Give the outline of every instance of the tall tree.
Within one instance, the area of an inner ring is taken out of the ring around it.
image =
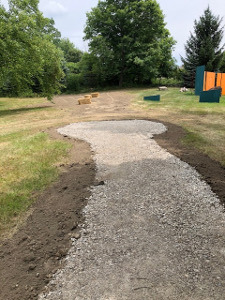
[[[68,39],[66,38],[64,38],[59,41],[58,45],[62,51],[63,51],[66,62],[75,63],[79,62],[81,59],[83,52],[75,47],[73,43]]]
[[[223,53],[222,61],[221,59],[220,71],[224,73],[225,73],[225,50]]]
[[[64,70],[65,76],[63,84],[64,84],[64,91],[66,90],[70,92],[78,91],[80,88],[80,80],[81,76],[79,75],[80,71],[79,62],[81,61],[83,54],[83,52],[75,47],[75,46],[69,39],[63,38],[62,40],[61,38],[57,45],[62,51],[64,56],[65,61],[64,62]]]
[[[113,80],[117,79],[121,87],[125,81],[134,82],[142,82],[151,81],[151,78],[159,75],[159,66],[167,63],[172,57],[172,48],[175,42],[171,37],[167,29],[165,28],[164,17],[159,5],[156,0],[107,0],[103,1],[99,0],[97,7],[93,8],[91,12],[87,14],[87,21],[85,29],[85,39],[89,41],[90,50],[99,62],[99,68],[106,78]],[[164,49],[160,46],[164,44]],[[163,52],[168,54],[163,56]]]
[[[183,77],[185,85],[190,87],[194,87],[195,77],[195,73],[196,67],[201,65],[205,65],[207,71],[217,71],[219,68],[222,60],[223,54],[223,45],[221,48],[221,43],[223,36],[223,32],[222,19],[218,16],[213,15],[209,7],[208,7],[198,21],[195,20],[194,25],[194,33],[191,33],[190,37],[185,46],[186,57],[182,59],[184,70]]]
[[[23,95],[30,95],[33,91],[49,98],[60,89],[60,81],[63,76],[61,64],[63,57],[62,53],[53,43],[56,36],[56,31],[54,30],[53,21],[44,17],[38,8],[39,0],[9,0],[9,10],[7,11],[2,7],[0,7],[0,34],[1,38],[0,47],[0,91],[5,94],[18,96]]]

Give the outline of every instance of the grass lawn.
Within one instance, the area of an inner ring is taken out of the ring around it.
[[[51,107],[51,103],[39,98],[37,99],[15,99],[1,98],[0,101],[0,235],[7,230],[11,229],[18,223],[21,216],[28,208],[34,199],[33,192],[38,191],[43,189],[57,177],[58,173],[56,165],[65,160],[68,155],[70,144],[60,141],[50,139],[49,136],[42,131],[48,127],[60,125],[63,121],[64,113]]]
[[[135,107],[147,111],[149,116],[153,118],[174,123],[175,124],[180,125],[189,133],[183,143],[194,146],[210,156],[212,158],[218,161],[225,166],[225,96],[221,97],[220,103],[199,103],[199,96],[195,96],[193,92],[191,91],[184,93],[180,93],[178,88],[170,88],[166,91],[159,91],[155,88],[147,90],[134,90],[130,91],[134,97],[133,104]],[[144,101],[143,96],[160,94],[161,98],[160,102],[150,101]]]
[[[73,114],[69,110],[63,110],[55,107],[49,102],[44,99],[39,98],[27,99],[0,98],[0,235],[6,232],[8,232],[22,220],[24,214],[34,200],[34,192],[42,190],[58,176],[58,172],[57,165],[67,162],[70,144],[57,140],[53,140],[43,131],[47,128],[52,127],[58,127],[75,121]],[[182,126],[188,133],[186,139],[182,142],[196,147],[225,166],[225,97],[221,97],[221,103],[217,104],[207,103],[198,103],[199,98],[190,92],[184,93],[180,93],[178,88],[170,88],[166,91],[159,91],[155,88],[146,90],[138,89],[126,90],[130,95],[133,100],[133,107],[144,112],[143,116],[145,115],[153,119],[170,122]],[[161,94],[161,102],[144,101],[143,97],[149,95],[154,95]],[[78,119],[83,119],[81,114]]]

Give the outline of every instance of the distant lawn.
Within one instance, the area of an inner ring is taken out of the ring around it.
[[[134,90],[130,91],[134,96],[133,105],[148,112],[149,116],[161,120],[167,121],[182,126],[188,133],[187,138],[182,142],[194,146],[210,156],[212,158],[218,161],[225,166],[225,96],[221,97],[220,103],[199,103],[199,97],[194,95],[194,93],[190,91],[185,93],[180,93],[178,88],[170,88],[166,91],[159,91],[155,88],[147,90]],[[161,98],[161,102],[148,101],[144,101],[143,96],[160,94]]]
[[[0,234],[16,225],[22,213],[26,211],[34,200],[33,192],[42,190],[51,182],[57,178],[58,174],[58,170],[56,166],[60,161],[64,161],[67,156],[70,148],[70,144],[60,141],[50,139],[47,134],[42,131],[48,127],[56,126],[62,123],[63,113],[51,107],[51,103],[40,98],[34,99],[15,99],[1,98],[0,101]]]

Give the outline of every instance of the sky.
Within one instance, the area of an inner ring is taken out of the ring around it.
[[[225,23],[225,0],[159,0],[158,1],[165,17],[166,26],[177,43],[174,50],[173,55],[177,61],[177,65],[181,65],[180,56],[185,56],[184,45],[190,36],[190,32],[193,32],[194,20],[199,20],[200,15],[203,15],[204,11],[209,5],[214,15],[219,15],[220,17],[224,17],[223,26]],[[39,8],[46,17],[53,18],[55,22],[55,27],[61,32],[62,37],[69,38],[74,44],[78,48],[84,51],[88,51],[88,43],[83,41],[83,30],[85,26],[86,18],[86,13],[96,6],[99,0],[40,0]],[[7,7],[7,0],[0,0],[0,3]],[[225,39],[224,37],[223,43],[225,43]]]

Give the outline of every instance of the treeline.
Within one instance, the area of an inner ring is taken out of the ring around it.
[[[48,97],[50,100],[55,93],[68,93],[77,92],[83,89],[116,86],[121,87],[156,84],[162,84],[166,82],[171,85],[182,84],[193,87],[195,76],[195,68],[199,65],[205,64],[208,71],[225,71],[225,57],[223,49],[220,45],[223,35],[222,19],[213,15],[208,7],[199,21],[195,21],[193,33],[185,46],[186,57],[182,58],[183,64],[182,68],[178,68],[172,54],[175,43],[166,26],[163,13],[156,0],[123,0],[117,1],[111,0],[99,1],[96,7],[87,14],[87,19],[84,31],[84,39],[88,41],[89,47],[89,52],[83,52],[75,47],[73,43],[67,39],[62,39],[60,32],[55,28],[53,19],[45,18],[38,8],[39,0],[9,0],[9,9],[7,10],[0,4],[0,96],[31,96],[38,95]]]
[[[84,30],[84,39],[88,41],[89,45],[89,53],[83,53],[81,59],[73,70],[70,64],[69,73],[67,76],[67,90],[77,87],[88,86],[92,87],[117,86],[121,87],[147,84],[151,84],[155,79],[163,77],[167,78],[176,77],[180,74],[172,56],[172,53],[175,42],[168,30],[164,21],[164,16],[157,1],[153,0],[122,0],[118,1],[109,0],[105,1],[99,1],[97,6],[90,11],[87,15],[86,26]]]
[[[113,69],[110,68],[110,63],[113,63],[111,59],[108,61],[102,61],[102,57],[92,53],[83,52],[78,49],[67,39],[61,39],[58,46],[63,50],[65,59],[64,66],[65,77],[63,81],[64,86],[62,89],[62,93],[70,93],[84,91],[87,89],[105,88],[130,87],[144,85],[157,85],[166,84],[172,86],[176,86],[181,80],[181,71],[176,65],[172,63],[170,68],[167,69],[167,73],[159,73],[156,67],[155,71],[149,72],[148,76],[142,77],[140,75],[141,70],[132,71],[132,73],[127,71],[123,76],[123,83],[121,84],[120,74],[118,70],[114,75]],[[108,68],[105,67],[107,63]],[[155,76],[151,74],[155,74]]]
[[[176,71],[175,61],[172,57],[172,52],[175,42],[166,28],[163,14],[156,0],[143,0],[99,1],[98,5],[87,15],[87,21],[85,29],[85,39],[89,41],[89,53],[84,53],[78,49],[67,39],[61,39],[59,31],[54,26],[54,21],[43,16],[38,7],[39,0],[9,0],[9,7],[7,11],[1,4],[0,12],[0,96],[26,96],[39,95],[51,98],[53,94],[63,92],[74,92],[86,87],[100,87],[116,85],[120,87],[130,85],[151,83],[153,79],[160,77],[171,77]]]

